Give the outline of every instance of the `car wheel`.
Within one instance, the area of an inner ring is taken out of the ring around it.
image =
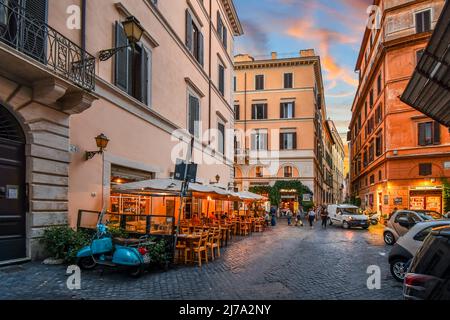
[[[83,270],[91,270],[95,268],[96,267],[96,263],[93,258],[89,256],[90,257],[83,257],[78,260],[78,266]]]
[[[395,238],[392,232],[387,231],[387,232],[384,233],[384,240],[387,245],[393,245],[395,242]]]
[[[394,260],[390,265],[390,269],[391,273],[395,280],[399,282],[403,282],[407,271],[406,268],[406,263],[407,261],[403,259],[396,259],[398,260]]]
[[[344,221],[342,225],[344,229],[349,229],[350,227],[349,223],[346,221]]]

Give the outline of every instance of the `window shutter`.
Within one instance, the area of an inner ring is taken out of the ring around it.
[[[279,139],[280,143],[279,141],[280,146],[280,150],[284,150],[284,141],[283,137],[284,139],[284,135],[285,134],[281,133],[279,135],[280,139],[279,137],[280,141]]]
[[[149,80],[150,73],[149,69],[150,63],[150,58],[149,51],[148,51],[143,47],[142,46],[141,63],[140,65],[141,67],[140,73],[141,77],[140,81],[141,80],[140,84],[141,86],[140,90],[141,94],[141,102],[148,105],[148,94],[150,85]]]
[[[423,32],[423,17],[421,13],[417,13],[419,14],[416,14],[416,32],[419,33]]]
[[[223,25],[222,20],[220,14],[219,10],[218,12],[217,10],[217,31],[219,35],[219,37],[222,41],[222,37]]]
[[[199,36],[198,40],[199,44],[198,52],[199,58],[198,56],[198,61],[200,64],[200,65],[204,66],[204,38],[203,34],[199,31],[198,37]]]
[[[423,12],[423,16],[424,22],[423,20],[424,25],[424,29],[422,29],[426,32],[431,30],[431,12],[430,10]]]
[[[268,117],[267,111],[268,113],[267,106],[269,105],[265,104],[263,106],[263,119],[267,119]]]
[[[295,112],[296,106],[295,102],[292,102],[292,117],[295,118],[296,117]]]
[[[186,36],[185,43],[189,51],[193,52],[193,37],[192,22],[192,18],[190,14],[188,9],[186,9]]]
[[[227,49],[227,45],[228,39],[227,30],[225,26],[223,29],[223,44],[225,48],[226,49]]]
[[[297,133],[294,133],[293,136],[293,149],[296,150],[297,150]]]
[[[268,138],[267,140],[268,136],[267,133],[263,133],[261,134],[262,140],[261,139],[262,143],[262,148],[263,150],[267,150],[267,146]]]
[[[115,85],[126,92],[130,91],[129,90],[129,74],[128,70],[129,58],[128,49],[121,49],[115,56]],[[119,47],[128,46],[128,39],[127,39],[122,26],[119,22],[117,22],[115,27],[116,31],[116,40],[115,46]]]
[[[256,146],[256,134],[254,133],[252,134],[251,135],[251,148],[252,150],[256,150],[257,149]]]
[[[223,66],[219,64],[219,91],[220,91],[223,96],[225,92],[224,85],[225,87],[225,81],[224,68]]]
[[[426,125],[424,123],[420,123],[418,126],[419,136],[418,141],[419,139],[419,145],[421,146],[425,146],[426,144],[425,137]]]
[[[252,105],[252,120],[255,120],[256,118],[256,105]]]
[[[435,121],[433,127],[434,131],[433,133],[434,135],[433,140],[434,144],[440,144],[440,126],[439,122]]]
[[[46,63],[46,44],[45,33],[37,26],[32,23],[33,19],[38,21],[47,22],[47,0],[23,0],[21,4],[24,9],[26,14],[29,19],[24,19],[21,31],[21,36],[20,40],[21,50],[26,54],[34,58],[43,63]]]
[[[282,102],[280,105],[280,119],[283,119],[284,117],[284,109],[283,111],[284,107],[284,105]]]

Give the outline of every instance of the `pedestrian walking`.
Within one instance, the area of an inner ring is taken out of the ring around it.
[[[274,208],[276,207],[272,207],[271,210],[271,224],[272,226],[276,226],[276,219],[277,209]]]
[[[321,210],[321,214],[320,214],[322,221],[322,228],[326,229],[327,228],[328,218],[329,214],[327,208],[325,207]]]
[[[311,208],[308,214],[308,218],[309,222],[311,228],[313,228],[313,224],[316,217],[316,211],[315,213],[314,208]]]
[[[297,208],[296,217],[296,226],[302,226],[303,228],[303,223],[302,218],[303,210],[301,206],[300,206],[298,210]]]
[[[288,222],[288,226],[291,226],[291,222],[293,215],[290,209],[287,209],[287,213],[286,214]]]

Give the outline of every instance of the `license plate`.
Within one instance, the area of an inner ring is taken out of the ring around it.
[[[149,254],[145,254],[143,257],[144,264],[145,262],[146,264],[151,262],[151,259]]]

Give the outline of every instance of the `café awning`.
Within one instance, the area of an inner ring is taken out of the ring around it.
[[[410,81],[401,98],[402,101],[435,120],[450,128],[450,1],[447,1],[429,43],[416,67],[415,71]]]

